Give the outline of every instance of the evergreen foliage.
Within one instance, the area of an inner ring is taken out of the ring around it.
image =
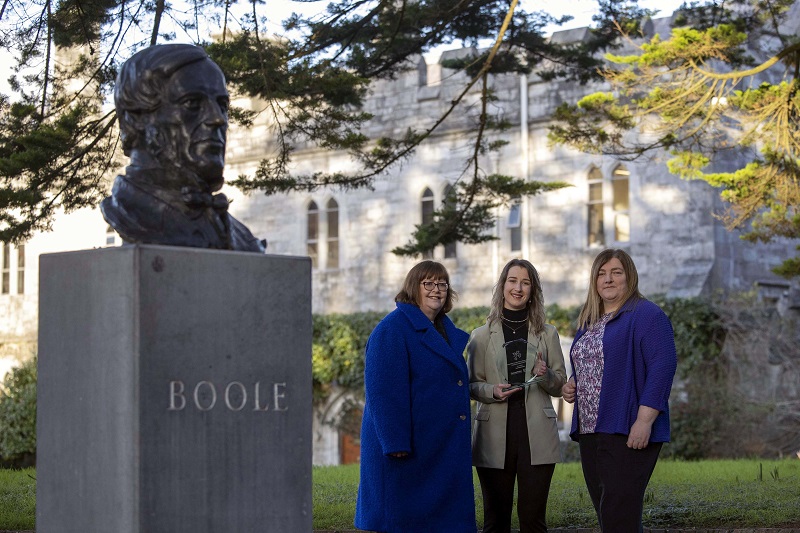
[[[49,227],[55,213],[95,204],[106,192],[109,169],[118,167],[115,114],[102,111],[121,63],[140,48],[179,39],[202,45],[222,68],[235,93],[256,98],[276,138],[276,150],[265,157],[253,175],[240,176],[231,182],[245,191],[282,192],[315,190],[321,187],[370,188],[376,178],[403,161],[455,112],[470,117],[475,125],[461,140],[471,153],[464,161],[454,197],[434,213],[432,225],[418,228],[409,243],[394,250],[398,254],[417,255],[439,244],[482,242],[493,238],[487,231],[495,222],[490,210],[520,195],[536,195],[565,184],[529,181],[527,176],[488,175],[484,170],[487,155],[504,144],[496,135],[509,125],[490,106],[494,100],[489,75],[535,73],[545,79],[568,79],[583,83],[597,77],[598,52],[617,47],[617,25],[632,31],[648,11],[637,8],[635,0],[602,0],[591,37],[580,43],[560,44],[546,39],[542,30],[550,23],[564,23],[543,11],[528,12],[518,7],[518,0],[339,0],[329,3],[325,12],[313,17],[294,15],[284,22],[285,36],[272,35],[264,30],[270,20],[269,5],[260,0],[188,1],[184,3],[54,0],[5,1],[0,8],[0,46],[17,61],[11,85],[13,95],[0,95],[0,241],[18,241]],[[372,117],[362,107],[372,83],[416,67],[420,54],[453,41],[472,47],[469,55],[447,65],[464,84],[442,113],[394,138],[369,139],[362,130]],[[353,172],[292,174],[289,163],[295,147],[310,145],[348,152],[354,161]],[[247,126],[255,113],[233,108],[231,117]]]
[[[771,401],[764,400],[757,375],[770,372],[770,365],[781,365],[790,385],[795,384],[797,363],[800,359],[796,335],[797,323],[776,318],[774,313],[747,300],[730,300],[718,305],[703,299],[667,299],[657,296],[654,300],[669,316],[674,328],[678,355],[678,372],[671,399],[672,443],[664,449],[666,454],[687,459],[773,455],[794,451],[800,443],[796,422],[797,413],[783,390]],[[349,393],[350,403],[342,409],[357,411],[359,399],[363,399],[364,352],[369,335],[386,312],[313,315],[312,365],[314,399],[317,405],[324,404],[335,385]],[[20,467],[34,463],[36,442],[36,358],[8,373],[0,393],[0,464]],[[550,305],[547,309],[547,321],[556,326],[562,338],[574,336],[579,308]],[[449,315],[457,327],[469,332],[484,324],[489,312],[489,307],[455,308]],[[352,434],[357,434],[359,421],[344,417],[336,423],[348,423]],[[742,373],[741,367],[759,369]]]
[[[550,128],[550,141],[572,146],[589,153],[610,154],[628,161],[657,150],[667,150],[673,158],[668,162],[669,171],[688,180],[700,179],[722,190],[720,194],[729,209],[720,216],[729,229],[741,229],[745,240],[766,242],[778,238],[800,239],[800,43],[798,36],[798,8],[794,0],[734,0],[726,3],[692,4],[678,13],[670,36],[656,35],[627,55],[606,54],[608,64],[601,74],[614,91],[588,95],[576,103],[561,105],[554,116],[559,122]],[[800,265],[796,258],[786,261],[774,271],[784,277],[800,276]],[[740,157],[743,164],[733,163]]]
[[[746,366],[755,366],[762,373],[769,373],[768,357],[781,358],[780,364],[786,364],[787,379],[791,381],[796,374],[790,373],[800,355],[784,325],[780,328],[783,335],[767,334],[771,324],[784,323],[774,316],[774,312],[752,302],[735,298],[719,303],[700,298],[672,299],[657,296],[652,298],[670,318],[675,334],[678,368],[671,400],[672,443],[664,449],[665,455],[687,459],[737,457],[758,455],[771,456],[791,452],[800,444],[795,422],[797,414],[786,392],[781,392],[772,400],[763,400],[763,381],[756,381],[754,372],[739,374],[742,354],[751,354],[753,344],[773,347],[755,360],[748,359]],[[369,333],[383,317],[383,313],[355,313],[347,315],[315,316],[314,359],[315,400],[322,403],[327,399],[331,383],[335,383],[351,392],[349,409],[356,407],[363,394],[364,350]],[[562,307],[554,304],[547,307],[547,322],[556,326],[562,339],[574,336],[580,306]],[[484,324],[489,312],[489,307],[455,308],[449,315],[457,327],[469,332]],[[338,428],[357,436],[359,425],[351,420]]]

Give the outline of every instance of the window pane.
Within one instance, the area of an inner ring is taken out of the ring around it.
[[[331,269],[335,269],[339,268],[339,244],[338,239],[328,239],[326,268]]]
[[[319,231],[319,214],[316,210],[315,212],[309,211],[308,218],[308,231],[307,236],[308,240],[312,241],[316,241],[318,239]]]
[[[319,227],[319,212],[316,202],[309,202],[307,218],[307,255],[312,259],[312,268],[318,268],[318,249]]]
[[[447,185],[444,190],[444,197],[443,204],[449,208],[456,208],[455,194],[455,190],[451,185]],[[444,244],[444,258],[457,258],[456,242]]]
[[[588,245],[605,245],[603,223],[603,204],[590,204],[588,207]]]
[[[426,188],[422,195],[421,206],[421,224],[428,224],[433,221],[434,203],[433,192],[428,188]]]
[[[629,211],[629,180],[626,178],[615,178],[612,180],[613,192],[613,209],[616,211]]]
[[[328,238],[338,238],[339,234],[339,214],[338,210],[328,210],[327,214],[328,234]]]
[[[630,171],[626,169],[623,165],[621,165],[614,169],[612,176],[615,178],[619,176],[623,177],[627,177],[630,175]]]
[[[522,225],[521,216],[522,213],[521,206],[518,199],[512,205],[509,214],[507,226],[510,232],[510,248],[512,252],[520,251],[522,247],[522,233],[521,229]]]
[[[318,261],[318,246],[316,242],[309,242],[307,245],[307,255],[311,258],[312,262],[312,267],[317,269]]]
[[[338,239],[339,233],[339,217],[338,204],[335,199],[330,199],[326,205],[327,239],[327,247],[325,268],[330,269],[334,269],[339,268],[339,243]]]
[[[603,176],[602,177],[602,172],[596,167],[592,167],[592,168],[589,172],[587,178],[589,180],[602,180]]]
[[[511,228],[510,232],[511,250],[512,252],[521,251],[522,236],[521,227]]]
[[[109,225],[106,230],[106,245],[109,246],[114,246],[116,243],[116,233],[114,229]]]
[[[516,203],[511,206],[508,219],[507,226],[509,228],[519,228],[521,225],[521,207],[519,203]]]
[[[18,273],[17,286],[17,294],[24,294],[25,278],[24,274],[25,272],[25,244],[20,244],[17,248],[17,269]]]
[[[593,183],[589,185],[589,201],[592,202],[602,201],[602,183]]]
[[[630,239],[630,218],[628,214],[624,213],[620,213],[615,215],[615,240],[619,242],[628,242]]]
[[[2,246],[2,287],[0,287],[0,291],[4,294],[10,294],[10,245],[3,242],[0,246]]]

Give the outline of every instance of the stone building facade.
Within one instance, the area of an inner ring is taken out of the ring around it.
[[[623,247],[631,253],[638,266],[643,293],[687,296],[752,289],[757,282],[787,285],[769,270],[794,250],[790,243],[752,244],[741,241],[736,233],[728,232],[713,214],[722,210],[718,191],[703,182],[685,182],[668,173],[663,153],[630,163],[547,144],[549,118],[560,103],[577,101],[582,95],[599,89],[566,82],[547,82],[532,76],[492,76],[490,84],[498,100],[492,104],[513,127],[496,137],[509,143],[483,162],[485,172],[521,176],[531,180],[568,182],[570,187],[520,200],[519,204],[497,208],[496,242],[436,249],[432,256],[446,264],[463,306],[487,305],[498,271],[511,257],[529,258],[540,271],[546,303],[577,304],[585,298],[589,268],[596,253],[605,247]],[[390,250],[406,243],[413,229],[461,177],[471,146],[466,136],[477,127],[471,109],[459,109],[406,161],[375,181],[374,190],[337,191],[325,190],[312,193],[240,197],[235,200],[236,214],[258,235],[269,240],[269,253],[315,256],[313,307],[319,313],[388,310],[408,268],[418,260],[395,256]],[[366,132],[373,138],[385,135],[401,136],[409,127],[420,131],[440,116],[463,86],[464,78],[438,63],[428,64],[421,57],[418,66],[392,81],[377,82],[365,109],[375,115]],[[263,123],[254,130],[230,132],[229,175],[252,172],[276,134]],[[346,155],[302,146],[294,154],[297,172],[342,172],[354,165]],[[564,40],[582,39],[585,29],[557,33],[552,38]],[[662,33],[668,30],[665,19],[650,23],[650,31]],[[461,50],[444,53],[442,59],[465,53]],[[466,98],[477,101],[477,91]]]
[[[591,261],[605,247],[624,247],[636,261],[642,293],[687,297],[750,290],[760,286],[768,298],[776,298],[788,290],[788,283],[769,270],[794,252],[794,243],[752,244],[727,231],[713,214],[721,210],[719,191],[702,182],[682,181],[668,173],[664,153],[630,163],[547,144],[547,125],[556,107],[599,89],[571,83],[543,81],[534,76],[492,76],[490,83],[497,99],[492,105],[513,127],[494,137],[508,142],[500,151],[483,161],[485,172],[521,176],[531,180],[568,182],[569,187],[497,208],[494,241],[477,245],[460,244],[435,249],[432,256],[447,266],[460,306],[488,305],[499,270],[510,258],[521,257],[531,260],[540,272],[546,304],[574,305],[585,299]],[[244,194],[227,186],[225,192],[233,201],[230,211],[259,237],[269,240],[268,253],[314,257],[312,309],[316,314],[390,310],[407,270],[419,259],[395,256],[390,250],[407,242],[413,230],[443,200],[446,190],[460,180],[471,147],[466,135],[476,128],[474,112],[461,107],[408,159],[377,179],[372,190],[330,190],[269,196]],[[3,245],[0,312],[0,373],[35,353],[38,287],[38,258],[39,254],[120,244],[97,210],[85,210],[58,218],[52,232],[38,235],[22,247]],[[462,86],[463,76],[442,67],[441,61],[466,51],[445,52],[440,61],[429,64],[421,57],[414,68],[392,80],[375,83],[365,108],[374,115],[365,132],[372,138],[401,135],[409,128],[424,129],[445,111]],[[229,132],[226,173],[230,177],[255,171],[259,160],[275,148],[276,131],[263,114],[249,130],[233,127]],[[295,172],[346,171],[354,166],[347,155],[300,144],[294,154]],[[315,463],[336,464],[341,440],[321,419],[315,422]],[[585,29],[555,33],[552,39],[579,40],[585,36]],[[648,31],[664,33],[668,30],[664,20],[651,23]],[[260,102],[240,99],[234,104],[259,110]],[[477,102],[477,92],[467,95],[467,103]]]

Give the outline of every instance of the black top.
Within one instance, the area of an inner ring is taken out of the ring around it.
[[[518,310],[510,310],[504,308],[502,312],[502,326],[505,342],[516,341],[521,342],[512,342],[506,346],[508,382],[512,384],[523,383],[526,379],[525,370],[527,350],[527,344],[521,341],[527,341],[529,324],[528,319],[528,309]],[[524,393],[517,393],[510,396],[508,401],[513,403],[524,402]]]

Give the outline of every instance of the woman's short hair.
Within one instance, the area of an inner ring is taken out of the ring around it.
[[[413,266],[407,274],[402,288],[395,298],[395,302],[412,304],[419,307],[422,295],[421,286],[421,282],[426,279],[435,280],[441,279],[450,284],[450,280],[449,275],[445,267],[440,263],[430,260],[425,260]],[[452,287],[448,287],[447,294],[443,307],[437,317],[438,318],[452,310],[454,302],[457,300],[457,294]]]
[[[528,312],[528,320],[531,331],[535,334],[539,334],[543,331],[546,319],[541,282],[537,271],[531,262],[524,259],[513,259],[504,266],[497,282],[494,287],[490,313],[486,321],[490,322],[501,319],[504,306],[504,286],[508,278],[510,269],[516,266],[524,268],[526,270],[531,281],[531,292],[529,300],[526,304],[526,308]]]
[[[591,268],[590,281],[587,297],[578,319],[578,328],[587,328],[597,322],[604,313],[603,301],[598,292],[597,283],[600,268],[614,258],[619,260],[625,273],[627,289],[620,303],[620,307],[632,298],[636,299],[643,298],[638,288],[638,272],[632,259],[628,253],[621,249],[606,249],[599,253],[595,258]]]
[[[114,92],[115,105],[118,117],[123,150],[126,155],[130,155],[130,149],[141,147],[143,140],[143,134],[129,115],[133,114],[152,113],[161,106],[164,96],[164,87],[171,76],[182,67],[203,60],[211,60],[203,47],[189,44],[163,44],[149,47],[141,50],[132,56],[122,65],[116,80]]]

